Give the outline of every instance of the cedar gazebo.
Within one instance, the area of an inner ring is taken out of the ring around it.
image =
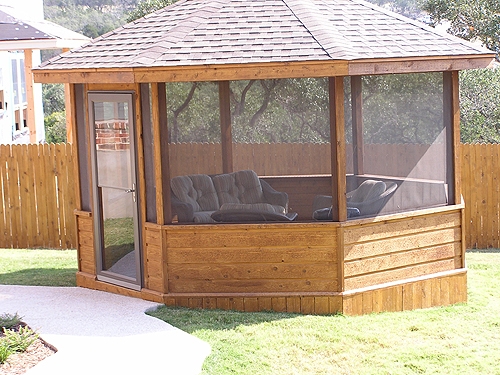
[[[224,1],[182,0],[173,5],[109,33],[80,48],[67,52],[34,70],[37,82],[60,82],[70,84],[77,153],[78,197],[76,215],[78,226],[78,285],[154,300],[169,305],[249,311],[268,310],[321,314],[338,312],[353,314],[421,308],[467,301],[463,203],[460,190],[458,70],[488,67],[494,57],[492,52],[359,0],[288,0]],[[280,211],[262,214],[280,201],[267,200],[268,196],[281,199]],[[257,180],[253,199],[244,183]]]

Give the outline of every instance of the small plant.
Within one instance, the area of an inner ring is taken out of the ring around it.
[[[6,329],[8,330],[20,324],[22,319],[17,313],[15,314],[10,314],[7,313],[0,315],[0,329]]]
[[[6,362],[8,358],[13,352],[13,351],[3,339],[0,339],[0,364],[2,364]]]
[[[28,347],[35,341],[37,340],[39,335],[32,330],[26,326],[20,326],[17,332],[12,330],[3,329],[4,336],[3,340],[10,349],[15,352],[25,352]]]

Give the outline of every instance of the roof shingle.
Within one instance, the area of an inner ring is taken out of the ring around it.
[[[181,0],[172,5],[109,33],[80,48],[76,49],[42,64],[42,69],[163,67],[213,64],[321,61],[330,60],[349,60],[432,56],[436,57],[490,54],[487,50],[447,34],[441,33],[425,25],[359,0]]]

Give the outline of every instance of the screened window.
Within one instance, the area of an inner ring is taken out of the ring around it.
[[[450,182],[447,177],[449,155],[451,151],[450,142],[443,119],[443,73],[428,73],[426,74],[410,74],[356,77],[351,80],[352,121],[346,123],[347,192],[348,206],[358,207],[362,216],[371,216],[385,213],[406,211],[448,204],[448,189]],[[359,202],[367,198],[370,204]]]

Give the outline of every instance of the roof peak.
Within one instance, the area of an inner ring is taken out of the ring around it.
[[[408,59],[447,58],[451,56],[470,56],[487,55],[491,52],[450,35],[445,35],[424,25],[361,0],[182,0],[115,30],[94,40],[88,45],[61,58],[52,60],[43,66],[52,69],[73,67],[77,68],[121,68],[193,66],[198,65],[336,61],[363,61],[387,59]]]

